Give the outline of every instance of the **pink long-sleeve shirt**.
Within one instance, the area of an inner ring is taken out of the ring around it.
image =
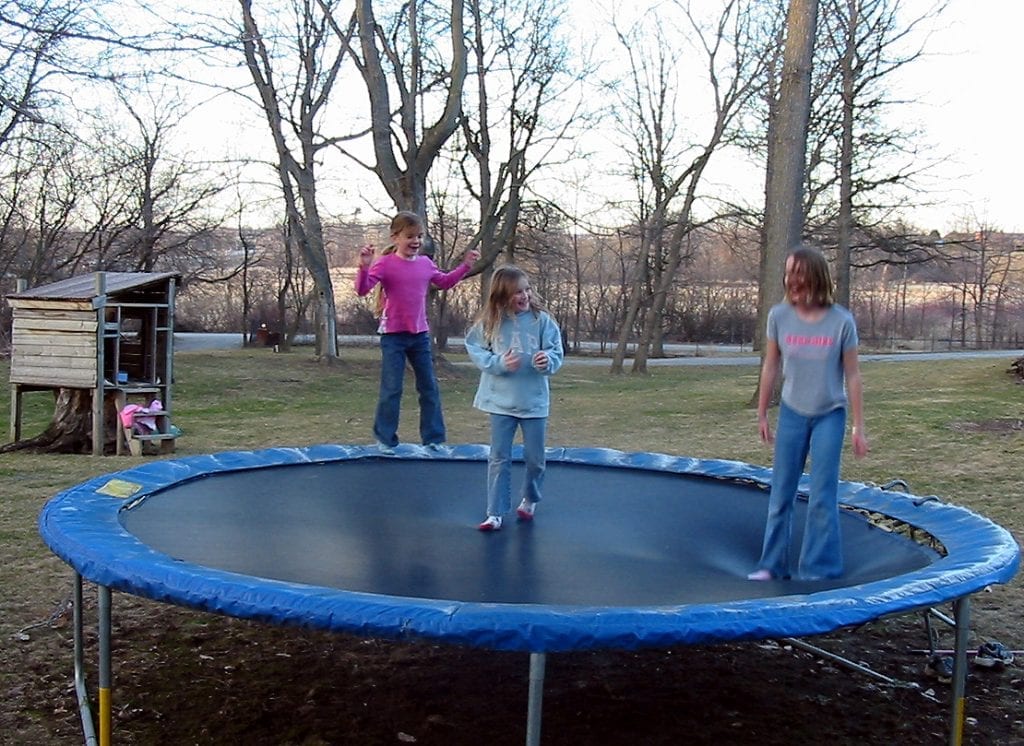
[[[429,331],[426,311],[426,295],[431,284],[442,290],[451,288],[464,278],[471,269],[471,265],[464,263],[447,273],[441,271],[428,256],[416,255],[409,259],[404,259],[396,253],[384,255],[375,260],[369,268],[360,265],[355,280],[355,288],[358,295],[365,296],[380,282],[385,296],[385,303],[379,329],[380,333],[410,332],[417,333]]]

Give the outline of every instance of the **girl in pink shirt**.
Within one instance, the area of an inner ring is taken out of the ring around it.
[[[415,212],[398,212],[391,222],[391,239],[394,251],[387,249],[374,261],[374,249],[371,244],[360,248],[355,288],[358,295],[364,296],[380,284],[383,302],[379,328],[382,357],[380,392],[374,420],[374,435],[380,447],[390,450],[398,444],[398,429],[405,365],[407,359],[414,372],[420,407],[420,434],[423,445],[438,445],[444,443],[446,436],[438,385],[434,371],[426,310],[426,296],[431,285],[440,289],[450,289],[466,276],[479,257],[479,251],[469,250],[462,264],[450,272],[442,272],[429,257],[419,254],[424,234],[423,221]]]

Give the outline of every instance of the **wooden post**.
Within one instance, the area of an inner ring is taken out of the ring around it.
[[[10,408],[10,439],[13,443],[21,439],[21,424],[23,412],[22,403],[22,393],[21,386],[16,383],[12,385]]]
[[[23,405],[22,390],[20,384],[12,384],[10,407],[10,440],[16,443],[21,437],[21,427],[23,412]],[[27,280],[19,277],[16,281],[16,293],[21,293],[27,289]],[[12,349],[12,360],[14,356],[14,352]]]
[[[92,409],[92,456],[102,456],[104,451],[105,425],[104,419],[105,409],[105,387],[104,383],[105,353],[104,348],[106,293],[105,272],[95,272],[95,293],[94,306],[96,310],[97,325],[96,334],[97,353],[95,386],[93,390]]]
[[[175,278],[169,278],[167,287],[166,330],[165,358],[163,367],[165,376],[167,380],[163,381],[163,405],[165,410],[173,411],[172,391],[173,375],[174,333],[175,304],[176,300],[176,282]],[[173,447],[175,441],[171,440],[169,444]]]

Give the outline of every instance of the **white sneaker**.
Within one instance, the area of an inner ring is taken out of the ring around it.
[[[384,454],[395,454],[395,447],[389,446],[377,440],[376,445],[378,451]]]
[[[529,521],[533,519],[536,508],[536,503],[528,501],[527,499],[524,499],[517,508],[516,512],[519,519],[525,521]]]
[[[478,525],[478,530],[487,532],[500,530],[502,525],[502,516],[488,516],[483,522]]]

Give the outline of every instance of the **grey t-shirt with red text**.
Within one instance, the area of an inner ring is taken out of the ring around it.
[[[790,302],[781,302],[770,309],[767,322],[767,338],[776,342],[781,351],[783,380],[782,401],[799,414],[810,417],[817,416],[847,405],[842,357],[845,351],[858,346],[858,337],[855,323],[849,311],[841,305],[831,305],[819,321],[809,322],[801,320]]]

